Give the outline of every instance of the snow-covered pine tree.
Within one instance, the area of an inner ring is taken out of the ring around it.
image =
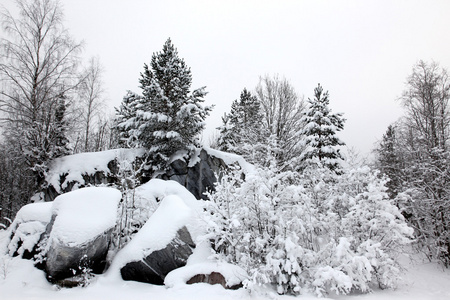
[[[320,83],[314,90],[314,99],[308,99],[309,106],[302,119],[305,125],[302,131],[306,148],[302,155],[302,160],[307,163],[316,160],[331,170],[338,171],[340,167],[339,160],[343,159],[337,146],[342,146],[346,144],[337,137],[336,132],[343,129],[345,120],[340,113],[332,114],[329,105],[329,96],[328,91],[324,92]]]
[[[399,144],[396,137],[396,130],[395,126],[391,125],[388,128],[376,150],[377,156],[377,162],[378,167],[382,174],[386,175],[390,179],[386,184],[388,189],[387,192],[392,200],[397,196],[397,194],[403,190],[403,184],[402,180],[404,169],[404,165],[398,148]]]
[[[200,146],[199,135],[205,127],[204,121],[213,107],[201,105],[206,94],[204,87],[190,91],[192,80],[191,70],[186,65],[183,59],[178,56],[177,50],[169,38],[164,45],[161,52],[153,54],[150,66],[144,63],[144,70],[139,80],[142,91],[142,97],[134,97],[137,103],[133,108],[135,115],[131,114],[131,118],[124,118],[119,126],[127,132],[124,136],[136,140],[135,144],[148,149],[148,160],[151,164],[154,171],[163,169],[173,154],[181,152],[185,155],[189,155],[195,148]]]
[[[260,103],[256,96],[253,95],[244,87],[239,99],[234,100],[231,107],[230,113],[224,116],[223,120],[223,125],[218,129],[220,130],[219,143],[220,150],[231,152],[241,155],[250,162],[261,164],[260,157],[263,148],[261,142],[264,138],[264,132],[262,124],[262,116],[260,107]]]
[[[203,131],[205,125],[204,121],[212,108],[202,106],[203,98],[206,94],[205,87],[200,88],[190,92],[192,80],[191,70],[186,65],[183,59],[179,58],[177,50],[169,38],[164,45],[162,52],[153,54],[150,66],[144,64],[144,71],[141,75],[140,83],[143,90],[143,105],[137,111],[137,120],[138,138],[142,145],[148,149],[148,155],[155,171],[164,168],[171,156],[177,152],[184,151],[188,156],[195,148],[200,146],[199,134]]]

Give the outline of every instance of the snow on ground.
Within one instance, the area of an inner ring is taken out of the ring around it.
[[[117,189],[105,187],[88,187],[63,194],[57,197],[54,201],[52,209],[52,214],[56,216],[50,236],[50,240],[54,239],[58,240],[66,245],[73,246],[81,244],[94,238],[100,234],[115,226],[117,219],[117,208],[122,195]]]
[[[33,267],[32,262],[18,258],[5,257],[0,257],[0,299],[16,300],[37,299],[117,300],[129,299],[138,300],[150,299],[167,300],[222,300],[231,299],[254,300],[290,300],[297,299],[306,300],[319,299],[311,295],[302,295],[297,297],[287,296],[280,296],[271,291],[262,290],[258,293],[251,294],[247,290],[241,289],[235,291],[223,289],[219,284],[213,286],[203,283],[188,285],[180,284],[170,288],[129,281],[124,281],[119,278],[112,279],[102,275],[97,276],[87,288],[59,289],[47,282],[43,272]],[[405,260],[404,265],[409,268],[397,290],[377,290],[370,294],[361,295],[333,296],[321,299],[356,300],[382,300],[386,299],[397,300],[450,300],[450,270],[444,270],[436,264],[418,261],[412,262]],[[3,229],[0,233],[0,239],[5,238]]]
[[[81,153],[57,158],[53,160],[50,166],[48,174],[46,176],[46,181],[52,185],[58,193],[61,193],[60,188],[65,188],[68,183],[74,181],[81,183],[85,182],[82,176],[84,174],[93,174],[98,171],[102,171],[108,175],[110,171],[107,164],[115,159],[119,161],[125,161],[129,162],[133,161],[139,156],[143,155],[145,149],[114,149],[105,151],[97,152]],[[60,187],[60,176],[67,176],[62,187]]]

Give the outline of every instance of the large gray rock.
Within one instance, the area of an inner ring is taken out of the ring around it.
[[[221,159],[208,154],[203,148],[199,154],[199,158],[196,164],[189,167],[189,163],[181,159],[172,162],[167,172],[159,177],[166,180],[174,180],[184,186],[198,199],[207,199],[205,193],[207,190],[214,191],[214,185],[217,181],[216,175],[228,168],[228,165]]]
[[[165,196],[159,203],[158,207],[142,227],[132,238],[115,256],[108,270],[108,274],[127,280],[131,280],[159,285],[163,284],[166,275],[173,270],[185,265],[195,246],[195,241],[199,233],[198,214],[200,207],[195,199],[192,195],[190,200],[181,198],[183,192],[179,193],[171,193]],[[184,190],[178,183],[172,182],[172,188]],[[161,182],[166,182],[162,180],[157,180],[152,183]]]
[[[131,280],[153,284],[159,285],[163,285],[166,275],[173,270],[185,266],[188,258],[193,252],[195,245],[187,228],[185,227],[179,229],[175,237],[165,248],[154,251],[141,260],[127,263],[120,271],[121,275],[124,280]]]
[[[45,267],[45,271],[47,275],[47,279],[51,282],[56,282],[63,279],[87,272],[92,272],[98,274],[102,273],[104,271],[106,264],[106,259],[111,239],[112,228],[95,238],[80,245],[74,246],[69,246],[53,240],[46,255]]]

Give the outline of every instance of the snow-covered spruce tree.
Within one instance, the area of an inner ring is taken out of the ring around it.
[[[383,288],[393,287],[399,276],[400,270],[396,257],[404,245],[410,242],[412,231],[406,224],[398,209],[386,195],[385,181],[367,167],[343,168],[340,176],[326,167],[321,168],[309,167],[300,175],[294,172],[279,172],[272,166],[244,175],[239,170],[224,176],[210,197],[211,201],[207,203],[205,217],[207,233],[205,237],[212,241],[219,257],[241,266],[252,275],[246,285],[251,288],[255,284],[268,284],[274,286],[279,294],[299,294],[310,290],[321,297],[329,292],[348,293],[352,290],[371,291],[371,284],[377,284]]]
[[[235,153],[243,156],[249,162],[259,164],[261,163],[261,155],[265,148],[262,143],[264,139],[263,117],[261,113],[260,103],[256,96],[253,96],[245,87],[240,96],[239,100],[234,100],[232,104],[230,113],[224,116],[223,120],[223,125],[219,128],[220,132],[219,141],[219,150]]]
[[[330,169],[339,172],[340,166],[339,160],[343,159],[337,146],[341,146],[346,145],[336,135],[337,131],[343,130],[345,120],[340,113],[332,114],[329,105],[328,91],[323,93],[323,87],[319,84],[314,90],[314,99],[308,99],[309,106],[301,119],[306,124],[302,132],[306,148],[302,154],[302,161],[309,163],[315,160],[319,160],[322,164]]]
[[[204,121],[212,108],[202,106],[203,98],[206,94],[204,87],[190,92],[192,80],[191,70],[186,65],[183,59],[179,58],[178,52],[169,38],[164,45],[161,52],[153,54],[150,66],[144,63],[144,70],[139,81],[143,91],[136,107],[135,117],[124,121],[119,124],[119,128],[129,128],[129,136],[137,140],[137,145],[148,149],[148,160],[151,164],[154,171],[164,169],[171,156],[178,152],[187,155],[196,148],[200,146],[199,135],[205,127]]]
[[[404,163],[401,151],[399,148],[398,135],[395,125],[390,125],[383,137],[376,150],[377,157],[376,164],[381,173],[389,178],[389,180],[386,185],[388,188],[388,193],[391,199],[394,199],[403,188],[405,178],[404,174]]]

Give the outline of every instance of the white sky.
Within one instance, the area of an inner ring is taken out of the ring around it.
[[[85,57],[98,56],[105,69],[104,80],[111,106],[118,106],[127,89],[139,92],[138,79],[144,63],[149,63],[153,52],[160,51],[169,36],[193,73],[193,89],[206,85],[208,93],[206,104],[216,104],[214,111],[207,121],[207,134],[221,124],[221,116],[230,109],[231,102],[238,98],[243,88],[254,90],[260,76],[278,74],[287,78],[299,94],[307,98],[313,96],[313,90],[319,82],[330,94],[331,106],[334,112],[343,112],[347,121],[341,136],[347,145],[367,154],[390,124],[403,114],[397,99],[405,88],[405,81],[417,60],[436,61],[446,68],[450,68],[450,1],[261,1],[199,1],[175,1],[63,0],[67,28],[76,39],[85,41]],[[12,0],[3,0],[5,8],[12,8]]]

